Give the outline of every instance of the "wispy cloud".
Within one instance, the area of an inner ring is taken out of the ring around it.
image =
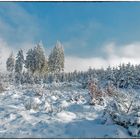
[[[4,40],[0,39],[0,71],[5,71],[6,69],[6,61],[9,55],[12,51],[9,47],[8,45]]]
[[[103,51],[105,52],[108,57],[115,56],[113,57],[117,56],[122,57],[134,58],[138,58],[140,57],[139,53],[140,49],[140,42],[136,42],[128,44],[122,45],[118,45],[114,42],[110,42],[112,43],[109,43],[103,47]]]
[[[88,70],[89,67],[96,68],[106,68],[110,65],[111,66],[117,66],[121,63],[125,63],[125,64],[130,62],[132,64],[140,64],[140,54],[139,56],[140,48],[140,42],[135,42],[130,44],[122,45],[118,45],[113,42],[110,42],[102,47],[102,52],[106,57],[104,58],[101,56],[89,58],[83,58],[70,56],[66,57],[65,66],[65,70],[68,72],[72,71],[77,70],[83,71]]]
[[[69,56],[67,57],[66,55],[65,62],[65,71],[67,72],[71,72],[75,70],[82,71],[84,71],[88,70],[89,67],[96,68],[107,67],[106,59],[105,61],[103,58],[97,57],[89,58],[85,58],[73,57]]]
[[[19,44],[19,43],[24,42],[32,42],[37,35],[39,31],[39,26],[38,26],[36,18],[32,16],[32,15],[19,5],[16,3],[1,3],[0,6],[0,37],[8,41],[8,43],[14,43],[15,46],[20,47]]]

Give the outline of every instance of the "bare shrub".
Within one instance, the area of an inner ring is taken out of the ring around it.
[[[114,96],[116,93],[116,89],[114,85],[113,85],[111,81],[109,81],[105,89],[106,94],[109,96]]]
[[[103,93],[101,89],[99,87],[96,81],[89,81],[88,86],[89,94],[91,98],[91,100],[90,104],[93,105],[97,104],[101,104],[101,103],[103,100],[102,96],[103,98]]]

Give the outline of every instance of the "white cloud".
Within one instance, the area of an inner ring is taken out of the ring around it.
[[[139,55],[140,49],[140,44],[138,41],[137,43],[131,44],[124,46],[123,50],[122,48],[122,53],[120,52],[122,56],[130,57],[135,58],[140,58],[140,53]]]
[[[8,45],[4,40],[0,39],[0,71],[5,71],[6,69],[6,59],[7,59],[9,55],[12,51],[8,46]]]
[[[66,57],[65,64],[65,71],[69,72],[72,71],[77,70],[81,70],[83,71],[88,70],[89,67],[96,68],[105,68],[110,65],[111,66],[117,66],[121,63],[125,63],[126,64],[130,62],[130,63],[135,65],[136,64],[140,64],[140,42],[136,42],[129,44],[117,46],[114,42],[112,42],[103,46],[102,52],[104,52],[106,57],[104,59],[102,56],[89,58],[84,58],[74,57],[72,56]]]
[[[121,45],[119,46],[114,43],[110,43],[112,44],[112,46],[109,44],[104,47],[104,51],[106,49],[106,55],[108,56],[107,59],[109,65],[114,66],[119,65],[121,63],[125,63],[125,64],[129,62],[133,64],[140,64],[140,54],[139,56],[140,48],[140,42],[134,42],[134,43],[123,45]],[[106,48],[108,48],[112,49],[112,52],[108,51]]]
[[[135,42],[130,44],[122,45],[117,45],[113,42],[112,42],[108,44],[103,47],[103,50],[106,54],[107,55],[110,57],[113,56],[123,57],[132,58],[140,58],[139,51],[140,53],[140,42]]]
[[[65,60],[65,71],[67,72],[71,72],[75,70],[84,71],[86,71],[89,67],[96,68],[107,67],[106,60],[105,60],[102,58],[97,58],[99,57],[95,58],[86,58],[72,57],[68,56],[70,57],[66,57]]]
[[[36,17],[35,17],[32,15],[21,6],[19,4],[15,3],[5,4],[7,3],[2,3],[0,6],[0,32],[0,37],[5,39],[8,42],[12,43],[12,42],[16,43],[17,42],[34,41],[34,39],[38,34],[38,33],[40,30]]]

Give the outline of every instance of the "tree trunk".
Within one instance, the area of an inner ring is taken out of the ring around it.
[[[128,114],[133,103],[133,101],[131,101],[130,106],[128,108],[127,112]]]

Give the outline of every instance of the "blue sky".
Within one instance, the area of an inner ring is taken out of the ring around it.
[[[41,40],[42,40],[44,45],[47,49],[52,48],[57,40],[59,40],[63,43],[66,55],[68,56],[88,59],[89,58],[108,58],[108,55],[120,57],[124,57],[129,56],[130,58],[130,53],[126,55],[122,49],[128,46],[133,46],[139,48],[140,36],[140,2],[0,2],[0,38],[5,41],[7,45],[17,49],[27,44],[34,44]]]

